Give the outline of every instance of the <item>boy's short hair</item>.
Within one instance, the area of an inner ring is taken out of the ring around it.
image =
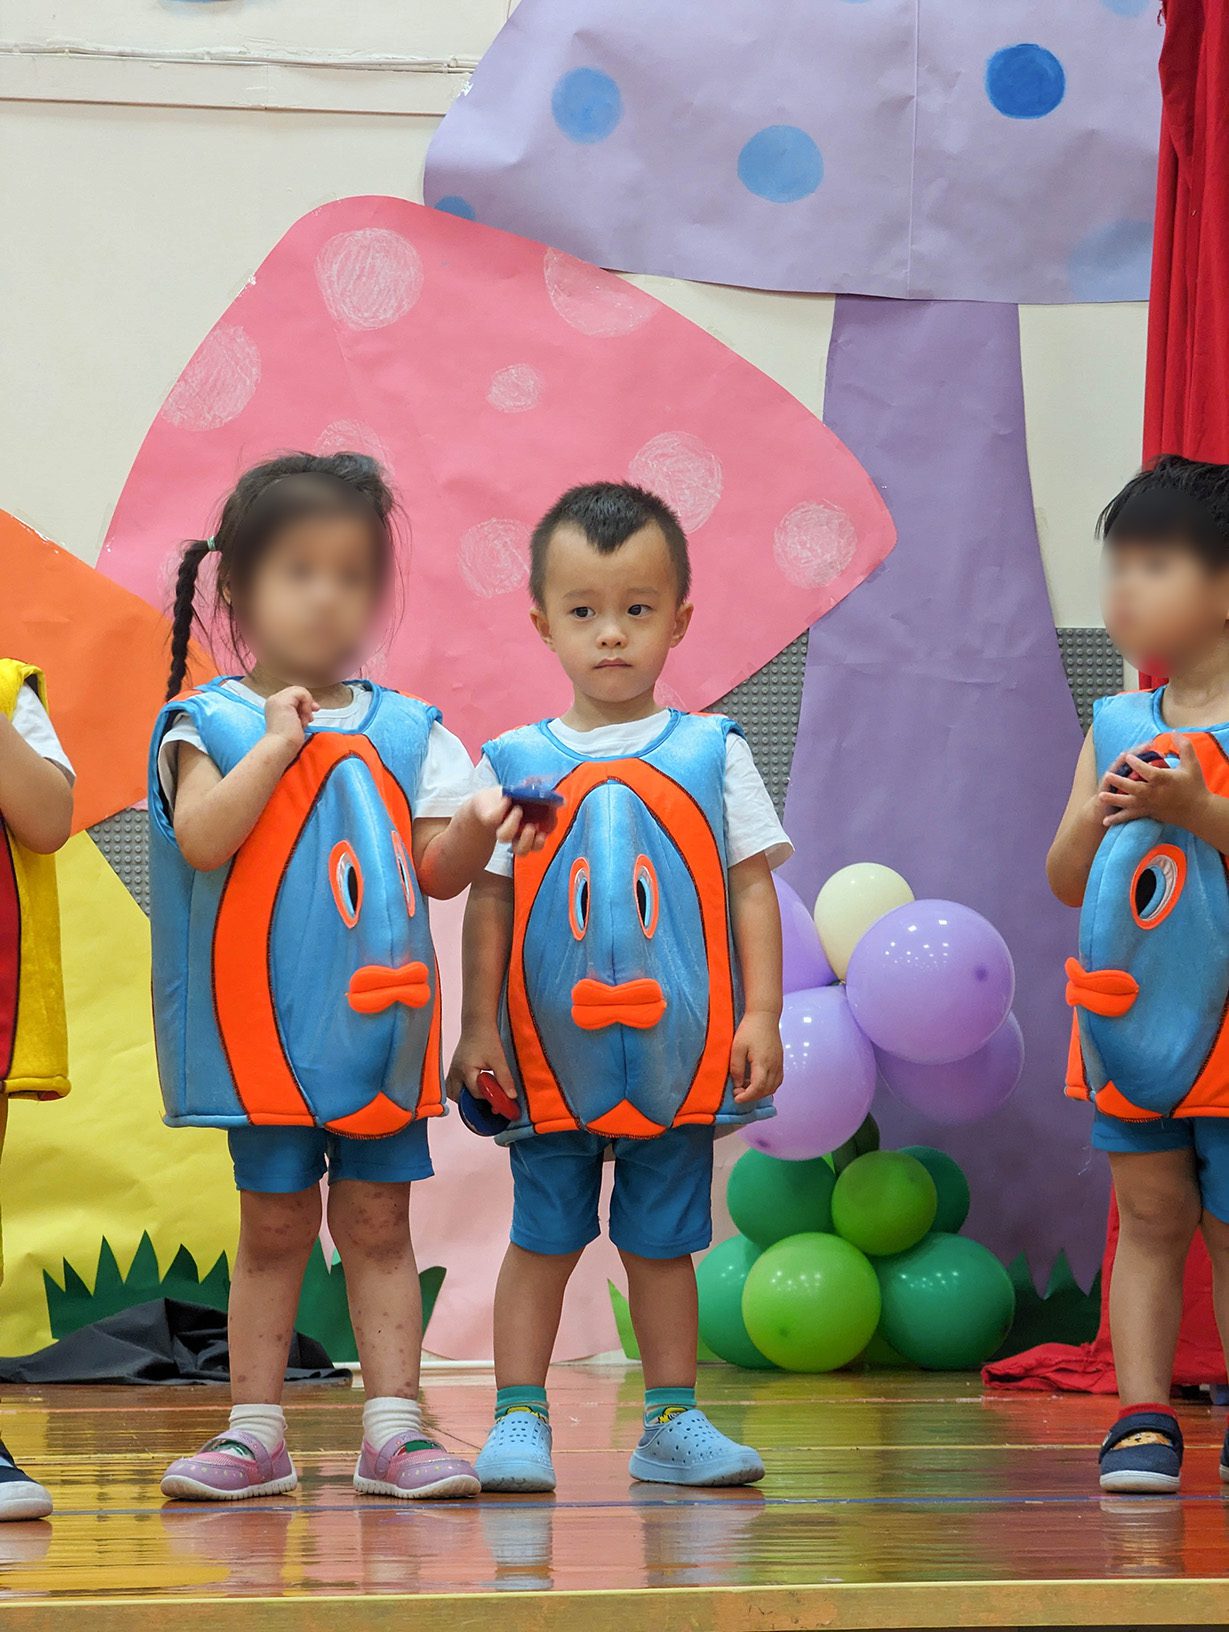
[[[548,549],[555,532],[563,525],[574,525],[600,554],[612,554],[637,532],[651,524],[656,524],[664,535],[675,574],[680,604],[688,598],[691,586],[691,571],[687,538],[676,514],[666,502],[646,489],[627,482],[598,482],[573,487],[561,496],[535,527],[531,542],[530,593],[535,604],[540,607],[544,598]]]
[[[1134,476],[1102,512],[1098,522],[1098,535],[1108,545],[1125,542],[1171,543],[1191,549],[1210,569],[1229,567],[1229,465],[1197,461],[1173,454],[1161,456]]]

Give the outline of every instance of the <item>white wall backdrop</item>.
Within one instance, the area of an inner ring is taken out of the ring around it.
[[[372,191],[420,199],[424,155],[434,126],[511,7],[505,0],[130,0],[8,0],[0,14],[0,332],[0,504],[89,561],[96,557],[111,510],[146,428],[189,354],[261,259],[300,214],[329,198]],[[1138,461],[1141,428],[1145,314],[1143,306],[1025,308],[1021,320],[1030,455],[1042,546],[1057,622],[1078,625],[1097,619],[1096,556],[1090,533],[1095,514]],[[832,302],[653,280],[639,280],[820,411]]]

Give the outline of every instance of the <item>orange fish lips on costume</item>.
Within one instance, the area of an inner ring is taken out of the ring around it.
[[[593,1031],[614,1025],[623,1025],[636,1030],[648,1030],[657,1025],[666,1013],[667,1001],[658,980],[647,978],[611,983],[588,977],[577,982],[572,989],[572,1019],[582,1030]]]
[[[410,1008],[422,1008],[431,1001],[432,995],[428,969],[422,961],[413,961],[397,968],[369,965],[357,969],[349,981],[347,1000],[354,1011],[364,1014],[380,1013],[398,1003]]]
[[[1126,971],[1109,969],[1086,971],[1076,959],[1070,957],[1064,966],[1067,977],[1066,1002],[1073,1008],[1082,1009],[1104,1018],[1119,1018],[1129,1011],[1139,995],[1139,983]]]

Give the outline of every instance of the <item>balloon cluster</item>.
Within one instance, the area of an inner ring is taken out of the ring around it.
[[[944,900],[915,900],[907,882],[889,867],[862,862],[839,870],[821,888],[812,915],[790,885],[775,881],[782,915],[785,996],[781,1024],[785,1066],[774,1119],[749,1125],[742,1135],[757,1151],[788,1161],[813,1160],[847,1142],[868,1115],[879,1074],[904,1103],[945,1124],[970,1122],[997,1109],[1017,1086],[1023,1067],[1023,1038],[1011,1010],[1015,975],[1008,947],[992,924],[968,907]]]
[[[698,1266],[701,1338],[712,1352],[734,1365],[805,1372],[826,1372],[860,1359],[868,1365],[913,1365],[939,1370],[979,1367],[1000,1346],[1014,1318],[1015,1292],[1005,1268],[987,1248],[960,1234],[971,1198],[964,1174],[952,1158],[937,1149],[880,1150],[874,1120],[868,1117],[855,1136],[829,1157],[786,1161],[752,1150],[743,1154],[730,1173],[727,1196],[731,1216],[740,1233],[713,1248]]]

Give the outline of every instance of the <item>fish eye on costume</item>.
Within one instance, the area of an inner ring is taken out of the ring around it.
[[[572,866],[569,888],[569,919],[574,938],[580,940],[584,939],[588,923],[590,904],[590,870],[588,860],[579,856]]]
[[[1172,846],[1162,845],[1153,849],[1142,859],[1133,876],[1131,887],[1131,908],[1136,924],[1143,929],[1152,929],[1165,919],[1176,905],[1185,881],[1186,864],[1184,854]]]
[[[363,881],[361,869],[352,847],[347,841],[340,841],[331,852],[329,868],[331,889],[339,912],[347,926],[353,928],[357,924],[361,910],[363,894]]]
[[[640,923],[646,937],[652,938],[657,926],[660,901],[659,885],[653,862],[643,853],[636,860],[633,873],[635,901]]]
[[[399,832],[395,828],[391,832],[392,844],[396,865],[409,915],[413,917],[416,911],[416,901],[411,868],[404,843]]]

